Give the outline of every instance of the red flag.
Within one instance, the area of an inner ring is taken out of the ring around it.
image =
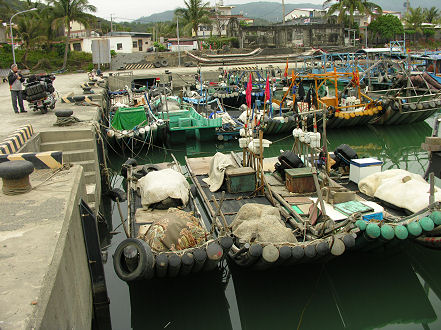
[[[252,84],[252,77],[251,72],[249,78],[249,79],[246,90],[246,101],[248,108],[251,108],[251,102]]]
[[[287,57],[286,65],[284,73],[284,77],[287,77],[288,73],[288,59]]]
[[[267,75],[266,85],[265,92],[265,102],[270,99],[270,91],[269,76]]]

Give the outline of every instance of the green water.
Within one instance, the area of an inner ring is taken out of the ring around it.
[[[399,246],[388,246],[371,253],[349,253],[323,264],[304,264],[289,268],[259,273],[224,267],[222,271],[195,277],[151,281],[129,286],[115,275],[111,256],[117,245],[124,239],[122,229],[118,228],[120,233],[107,240],[109,257],[105,267],[113,329],[295,329],[441,329],[441,252],[428,249],[410,243]],[[430,135],[434,118],[430,118],[425,122],[407,126],[336,130],[328,132],[330,151],[343,142],[355,149],[360,157],[376,157],[384,161],[383,169],[402,168],[422,175],[427,164],[427,155],[420,147],[426,136]],[[146,153],[143,149],[137,157],[140,163],[151,163],[171,161],[170,151],[183,163],[185,154],[190,157],[207,156],[219,151],[239,150],[237,142],[226,143],[220,142],[204,143],[190,142],[185,145],[173,146],[168,150],[157,148]],[[267,138],[274,142],[269,150],[265,150],[265,156],[277,156],[280,150],[291,149],[292,137],[276,136]],[[116,170],[131,152],[118,156],[111,156],[111,164]],[[114,229],[120,222],[118,212],[114,212],[112,219]],[[115,177],[113,182],[116,187],[121,184],[121,177]],[[127,205],[123,205],[123,212],[126,213]],[[107,207],[113,209],[115,205],[111,204]]]

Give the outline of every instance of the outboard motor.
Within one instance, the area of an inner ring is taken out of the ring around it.
[[[358,157],[357,153],[350,146],[346,144],[341,144],[335,149],[334,153],[335,159],[334,157],[335,163],[331,168],[333,169],[337,169],[341,167],[349,166],[352,159],[357,159]]]
[[[296,154],[291,151],[284,151],[278,158],[279,162],[275,164],[275,169],[279,174],[282,178],[284,181],[285,179],[285,169],[296,168],[300,168],[305,167],[305,166],[302,160]]]

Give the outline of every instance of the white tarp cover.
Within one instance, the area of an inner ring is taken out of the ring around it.
[[[137,186],[140,190],[141,200],[142,206],[146,208],[151,204],[160,202],[169,197],[177,199],[181,199],[184,205],[188,204],[190,186],[185,177],[180,173],[172,169],[164,169],[157,171],[153,171],[138,180]]]
[[[293,234],[291,229],[287,228],[282,221],[279,210],[275,207],[267,205],[253,203],[249,203],[242,206],[240,209],[231,225],[233,232],[233,234],[239,238],[241,242],[249,242],[253,236],[256,242],[271,243],[275,244],[280,243],[294,243],[297,241]]]
[[[398,207],[414,212],[418,212],[429,204],[429,192],[430,186],[420,175],[399,169],[395,169],[377,173],[375,173],[364,178],[358,184],[360,191],[366,194],[366,195],[375,197]],[[435,187],[435,201],[441,201],[441,193],[439,188]]]
[[[223,112],[225,113],[217,113],[216,116],[218,118],[222,118],[222,125],[229,124],[233,126],[234,127],[238,126],[238,125],[231,117],[227,112]]]
[[[209,177],[202,180],[209,185],[211,193],[217,191],[221,186],[223,182],[226,169],[230,167],[237,167],[235,162],[230,155],[225,155],[218,152],[212,158],[210,162],[209,171]]]

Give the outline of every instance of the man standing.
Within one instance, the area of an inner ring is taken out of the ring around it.
[[[18,70],[18,66],[14,63],[11,67],[11,70],[8,76],[8,81],[10,86],[11,96],[13,108],[15,113],[19,113],[17,105],[17,100],[19,105],[20,109],[20,112],[23,113],[27,112],[24,108],[23,102],[22,89],[22,83],[24,79],[21,75]]]

